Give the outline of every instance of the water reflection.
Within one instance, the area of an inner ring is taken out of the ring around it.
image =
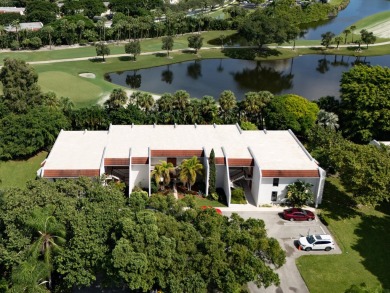
[[[106,80],[119,85],[156,93],[173,92],[182,89],[188,91],[192,97],[201,97],[207,95],[218,97],[223,90],[232,90],[236,95],[238,100],[244,99],[245,92],[267,90],[275,94],[281,94],[292,93],[300,95],[312,100],[318,99],[325,96],[339,96],[339,85],[342,74],[356,64],[361,64],[390,66],[390,56],[370,57],[355,57],[328,55],[307,55],[290,59],[271,61],[260,61],[229,59],[212,59],[192,61],[157,67],[116,73],[109,73],[105,75]]]
[[[197,60],[187,66],[187,75],[193,79],[197,80],[198,78],[202,76],[202,73],[201,62]]]
[[[162,70],[161,77],[161,81],[163,81],[167,83],[168,84],[172,84],[174,76],[173,71],[170,70],[170,65],[167,65],[167,69],[163,71]]]
[[[127,74],[126,79],[126,85],[130,86],[130,88],[135,89],[141,88],[142,78],[141,74],[137,74],[137,70],[133,71],[133,74]]]
[[[261,91],[266,90],[274,93],[278,92],[292,88],[292,83],[294,75],[290,72],[286,73],[283,71],[277,71],[273,68],[268,66],[262,66],[262,62],[256,62],[256,67],[252,69],[245,68],[241,71],[231,73],[237,83],[243,88],[253,91]]]

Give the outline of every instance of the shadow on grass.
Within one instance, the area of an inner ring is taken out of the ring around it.
[[[117,58],[119,59],[117,60],[122,61],[134,61],[134,58],[131,56],[121,56]]]
[[[182,50],[182,53],[191,54],[196,54],[196,51],[194,50],[189,49],[186,49]]]
[[[382,216],[370,215],[362,215],[360,223],[355,230],[355,234],[358,238],[357,243],[351,247],[361,255],[363,259],[362,263],[366,269],[376,276],[381,283],[383,288],[389,290],[390,286],[389,268],[390,258],[389,246],[390,240],[390,216],[386,215]]]
[[[322,204],[320,208],[324,211],[321,216],[325,221],[329,218],[335,220],[339,220],[352,218],[360,214],[360,212],[356,210],[356,202],[342,189],[341,185],[336,185],[333,181],[327,180],[325,184]]]
[[[155,56],[158,57],[166,57],[169,55],[167,53],[159,52],[155,53]]]
[[[247,40],[237,33],[234,34],[229,36],[221,37],[214,38],[207,41],[208,44],[214,46],[221,46],[225,45],[232,46],[230,45],[243,46],[247,46],[250,44],[246,41]],[[220,35],[223,36],[223,34]]]

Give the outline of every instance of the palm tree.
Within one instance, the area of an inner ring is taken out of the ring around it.
[[[237,105],[237,101],[235,96],[233,92],[229,90],[226,90],[221,93],[221,94],[218,101],[219,103],[220,108],[224,117],[224,121],[226,122],[229,115],[236,106]]]
[[[196,178],[198,174],[202,174],[203,170],[203,166],[200,162],[198,158],[195,156],[191,157],[193,158],[183,160],[180,167],[180,172],[179,177],[181,182],[186,185],[188,186],[188,190],[191,190],[192,185],[196,182]]]
[[[77,20],[77,24],[78,34],[79,32],[78,37],[78,41],[80,44],[82,34],[84,30],[85,26],[85,22],[83,20],[79,20],[78,22]]]
[[[290,201],[290,202],[293,207],[300,207],[306,204],[307,202],[312,200],[314,195],[311,189],[313,185],[310,183],[305,182],[301,180],[299,180],[287,186],[287,197]]]
[[[19,20],[16,19],[11,22],[11,27],[15,28],[15,31],[17,39],[18,44],[20,44],[19,39],[19,33],[20,25]]]
[[[124,106],[127,102],[128,98],[126,93],[124,90],[119,88],[120,89],[114,89],[110,95],[109,99],[104,103],[107,108],[112,109],[117,109]]]
[[[142,92],[137,101],[137,105],[146,112],[149,112],[153,107],[155,103],[155,101],[152,95],[148,93],[144,92]]]
[[[347,40],[347,36],[351,33],[351,30],[349,29],[345,29],[343,32],[345,36],[344,44],[346,44]]]
[[[190,94],[188,93],[184,90],[177,90],[173,95],[175,108],[179,110],[183,111],[186,109],[190,102]]]
[[[325,128],[331,129],[332,130],[336,130],[339,126],[338,122],[339,118],[338,118],[337,114],[336,114],[332,112],[328,112],[322,109],[318,112],[317,119],[318,124]]]
[[[27,222],[27,225],[31,227],[33,230],[37,231],[38,237],[32,245],[31,250],[31,258],[38,260],[42,258],[46,267],[49,289],[51,286],[51,274],[53,265],[52,260],[52,254],[60,249],[60,245],[65,243],[65,226],[57,221],[54,216],[50,215],[51,213],[46,209],[39,208],[34,210],[31,216]]]
[[[54,31],[53,27],[48,25],[49,26],[44,26],[42,29],[42,31],[48,35],[50,49],[51,51],[52,41],[52,34]]]
[[[340,48],[339,47],[340,42],[341,43],[343,39],[342,36],[337,36],[336,38],[335,36],[335,41],[337,45],[336,49]]]
[[[161,112],[168,113],[172,113],[174,108],[173,101],[174,101],[173,96],[169,93],[165,93],[156,101],[158,108],[158,110]]]
[[[203,117],[204,122],[208,123],[212,123],[214,122],[214,118],[217,116],[218,108],[215,99],[211,96],[203,96],[201,100],[202,117]]]
[[[14,293],[24,292],[29,293],[46,293],[51,292],[45,287],[48,282],[46,279],[47,275],[47,269],[46,264],[42,262],[32,258],[30,258],[25,261],[21,263],[16,267],[13,268],[11,277],[12,281],[12,286],[9,292]]]
[[[353,42],[353,36],[354,30],[357,28],[355,27],[357,26],[353,25],[351,26],[350,27],[351,34],[352,40],[352,44]]]
[[[175,170],[175,168],[172,163],[160,160],[160,164],[155,165],[154,169],[151,173],[151,174],[158,185],[161,181],[163,183],[161,187],[162,190],[164,190],[166,185],[167,186],[170,182],[171,179],[169,174]]]
[[[265,107],[271,100],[273,96],[273,94],[267,91],[262,91],[258,92],[249,92],[245,94],[245,98],[243,102],[243,107],[246,113],[250,115],[252,118],[252,122],[257,123],[262,121],[262,112]]]

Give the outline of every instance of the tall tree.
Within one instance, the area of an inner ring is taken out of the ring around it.
[[[321,45],[325,46],[326,49],[328,49],[328,48],[332,42],[332,41],[335,36],[335,34],[329,31],[323,34],[321,34]]]
[[[162,47],[160,47],[164,50],[167,50],[167,54],[169,58],[169,52],[173,49],[174,41],[172,36],[167,36],[162,38]]]
[[[155,166],[151,174],[157,184],[163,183],[161,185],[161,189],[164,190],[165,186],[169,185],[169,184],[171,180],[170,175],[175,169],[172,163],[171,162],[161,161],[160,159],[160,163],[155,165]]]
[[[230,119],[232,115],[232,111],[236,108],[237,104],[236,98],[233,92],[229,90],[224,90],[221,94],[218,101],[222,114],[225,123],[231,123],[232,119]]]
[[[303,135],[307,133],[315,124],[319,110],[318,105],[300,96],[289,94],[291,95],[275,96],[266,108],[266,113],[265,117],[267,128],[285,130],[290,129],[298,134]]]
[[[345,29],[343,32],[345,36],[344,43],[345,44],[346,44],[348,35],[351,34],[351,30],[349,29]]]
[[[19,113],[23,113],[27,112],[28,108],[35,105],[42,105],[41,92],[38,82],[38,75],[34,69],[24,61],[16,59],[6,58],[4,61],[4,65],[1,69],[0,74],[0,81],[3,86],[3,95],[0,99],[12,112]]]
[[[280,17],[266,14],[260,10],[256,10],[255,12],[247,15],[240,23],[238,29],[239,34],[241,35],[250,42],[256,45],[261,49],[266,44],[275,43],[280,44],[295,39],[299,33],[299,29],[296,23],[287,15]]]
[[[200,162],[198,158],[195,156],[191,157],[193,158],[183,160],[180,166],[179,177],[180,179],[183,184],[187,185],[189,191],[190,190],[191,190],[192,185],[196,182],[196,179],[198,174],[202,174],[203,170],[203,166]]]
[[[26,224],[36,231],[37,235],[35,241],[32,245],[31,251],[33,259],[43,259],[44,262],[47,269],[48,286],[51,288],[51,276],[53,269],[53,263],[52,254],[60,249],[61,245],[65,244],[65,236],[66,232],[64,224],[58,222],[56,218],[51,214],[54,212],[47,209],[38,208],[34,209],[30,218],[28,220]]]
[[[344,72],[341,79],[341,112],[339,116],[341,119],[341,128],[347,137],[357,142],[368,142],[373,139],[382,140],[390,140],[390,101],[389,97],[390,85],[388,81],[390,78],[390,69],[386,67],[360,65],[352,67],[348,72]]]
[[[136,61],[136,56],[140,54],[141,52],[141,46],[139,41],[138,40],[134,40],[136,41],[128,42],[125,46],[125,52],[128,54],[132,54],[133,56],[134,61]]]
[[[374,36],[373,32],[368,32],[368,31],[363,29],[363,30],[360,31],[361,37],[362,42],[366,44],[368,49],[368,45],[371,44],[375,43],[376,39],[376,36]]]
[[[128,99],[127,94],[124,90],[119,88],[120,89],[114,89],[110,95],[109,99],[104,103],[107,108],[110,109],[117,109],[124,106],[127,103]]]
[[[102,56],[103,60],[104,63],[105,61],[105,55],[109,55],[110,53],[110,49],[108,45],[102,42],[99,42],[95,44],[96,52],[97,56]]]
[[[209,160],[209,194],[212,195],[215,193],[216,193],[216,170],[215,153],[213,148],[210,153]]]
[[[54,30],[52,26],[47,25],[42,28],[42,32],[48,35],[50,50],[51,50],[52,42],[52,35],[54,32]]]
[[[188,47],[191,48],[195,49],[195,54],[197,54],[198,50],[200,50],[203,44],[203,36],[202,38],[200,34],[196,34],[198,35],[192,35],[187,38],[188,40]]]

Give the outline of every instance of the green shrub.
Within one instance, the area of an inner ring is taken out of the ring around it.
[[[237,188],[232,190],[231,195],[232,196],[231,201],[232,204],[246,204],[245,192],[244,192],[243,188]]]

